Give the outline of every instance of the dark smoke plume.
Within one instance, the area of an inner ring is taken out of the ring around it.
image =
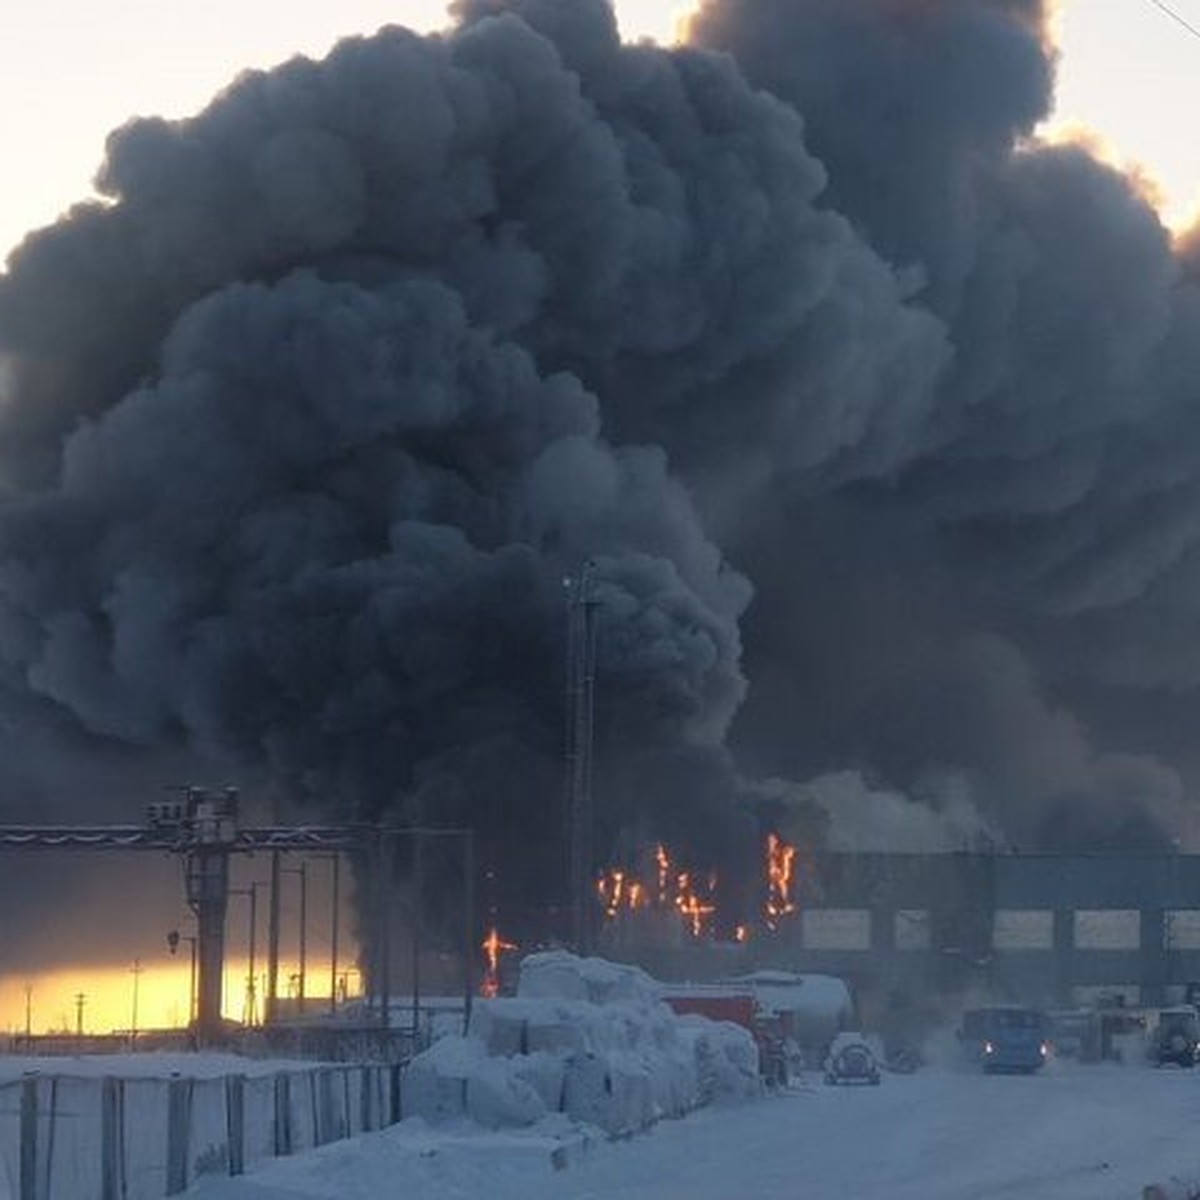
[[[390,811],[476,825],[501,849],[531,842],[522,869],[554,869],[560,787],[565,576],[595,560],[601,649],[598,755],[604,845],[630,829],[687,844],[698,859],[743,855],[755,805],[787,803],[791,778],[832,809],[894,823],[901,790],[948,814],[950,829],[978,826],[1024,845],[1126,844],[1185,834],[1200,641],[1200,505],[1200,299],[1194,276],[1134,184],[1077,147],[1041,147],[1028,139],[1051,101],[1054,61],[1037,0],[709,0],[683,48],[624,47],[604,0],[460,0],[453,32],[425,39],[395,28],[236,82],[192,121],[137,120],[111,136],[95,202],[25,241],[1,278],[0,661],[6,710],[47,715],[101,741],[201,755],[356,817]]]

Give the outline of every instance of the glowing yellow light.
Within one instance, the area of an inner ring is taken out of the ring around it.
[[[131,1030],[134,1018],[134,976],[131,964],[115,966],[90,964],[39,971],[20,977],[0,977],[0,1030],[10,1033],[24,1032],[26,1019],[26,987],[29,991],[30,1028],[33,1033],[75,1033],[77,1018],[76,995],[83,994],[82,1028],[86,1034],[100,1034]],[[137,1026],[138,1030],[182,1028],[188,1025],[191,979],[189,956],[142,962],[137,979]],[[242,957],[227,960],[223,980],[223,1014],[231,1020],[242,1021],[247,1017],[248,961]],[[329,1000],[330,972],[309,962],[306,973],[305,995],[316,1003]],[[256,1008],[261,1022],[266,991],[266,958],[256,960]],[[288,982],[298,975],[298,963],[280,961],[278,990],[281,998],[293,994]],[[348,971],[355,980],[358,972]]]

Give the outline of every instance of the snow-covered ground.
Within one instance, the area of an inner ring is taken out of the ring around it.
[[[677,1200],[731,1200],[735,1197],[818,1200],[1138,1200],[1143,1186],[1172,1174],[1200,1175],[1200,1071],[1055,1063],[1040,1076],[985,1076],[966,1070],[931,1068],[909,1077],[887,1077],[880,1088],[825,1088],[816,1076],[776,1097],[708,1108],[625,1141],[593,1143],[584,1153],[561,1126],[501,1134],[470,1131],[469,1127],[437,1128],[415,1121],[272,1165],[244,1180],[209,1180],[198,1192],[211,1200],[374,1200],[394,1193],[408,1200]],[[571,1160],[564,1169],[554,1169],[554,1148]]]

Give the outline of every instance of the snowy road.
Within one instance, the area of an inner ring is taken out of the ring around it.
[[[986,1077],[972,1073],[930,1070],[908,1078],[889,1077],[879,1089],[836,1089],[814,1084],[756,1103],[706,1110],[625,1143],[601,1145],[567,1171],[551,1171],[544,1144],[511,1134],[448,1139],[441,1132],[403,1127],[271,1167],[243,1183],[225,1182],[202,1192],[222,1200],[278,1200],[315,1196],[354,1200],[453,1200],[466,1197],[505,1200],[725,1200],[756,1197],[786,1200],[987,1200],[1008,1197],[1039,1200],[1138,1200],[1144,1185],[1171,1174],[1200,1175],[1200,1072],[1064,1065],[1037,1077]]]

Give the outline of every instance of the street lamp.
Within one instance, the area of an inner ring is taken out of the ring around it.
[[[178,930],[171,930],[167,935],[167,942],[170,954],[175,955],[178,949],[179,942],[183,940],[189,943],[190,953],[188,1028],[190,1029],[196,1020],[196,980],[197,958],[197,937],[193,935],[181,935]]]
[[[244,1016],[244,1023],[249,1026],[257,1024],[256,983],[256,940],[257,918],[257,894],[259,889],[268,885],[258,880],[243,888],[230,889],[229,895],[244,895],[250,898],[248,945],[248,967]]]
[[[297,1012],[303,1014],[305,1007],[307,936],[307,861],[303,859],[297,868],[283,868],[284,873],[298,875],[300,882],[299,945]]]

